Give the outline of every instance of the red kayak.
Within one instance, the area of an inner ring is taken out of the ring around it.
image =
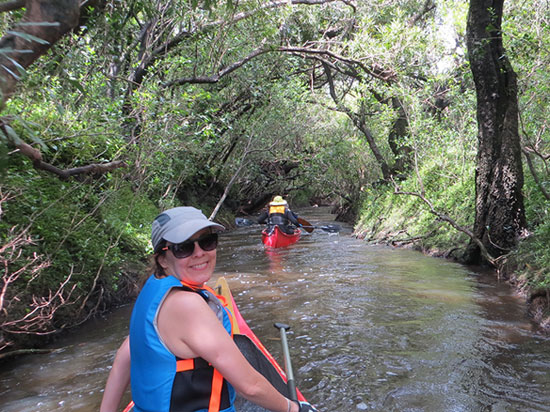
[[[224,305],[229,310],[232,323],[234,326],[234,334],[233,338],[239,349],[252,366],[259,372],[282,394],[287,398],[291,397],[285,372],[253,332],[248,325],[240,313],[235,302],[225,277],[220,277],[215,285],[214,290]],[[255,406],[243,398],[238,395],[235,404],[237,410],[250,410]],[[307,401],[302,393],[296,388],[296,397],[301,401]],[[132,400],[122,412],[132,412],[134,404]]]
[[[276,248],[285,247],[295,243],[300,239],[301,232],[300,229],[295,229],[294,234],[287,234],[280,230],[278,226],[274,226],[273,229],[267,228],[262,231],[262,241],[266,247]]]

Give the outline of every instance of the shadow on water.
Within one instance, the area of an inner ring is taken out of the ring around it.
[[[308,399],[324,411],[550,411],[550,339],[539,334],[525,315],[526,308],[507,286],[495,282],[494,278],[453,263],[424,256],[413,251],[369,246],[351,236],[352,228],[344,226],[339,234],[330,234],[317,229],[289,248],[265,250],[260,240],[261,226],[255,225],[225,233],[221,238],[216,276],[227,277],[242,314],[265,345],[282,364],[282,354],[274,321],[291,324],[289,343],[298,386]],[[65,349],[55,353],[19,359],[0,372],[0,401],[2,411],[96,411],[101,400],[102,390],[116,349],[126,334],[130,310],[129,305],[101,320],[96,320],[61,343]],[[323,208],[302,210],[300,214],[315,225],[329,224],[333,217]]]

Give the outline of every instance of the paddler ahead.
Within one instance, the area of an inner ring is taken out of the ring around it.
[[[268,205],[267,209],[260,214],[258,218],[258,223],[262,224],[267,223],[269,227],[277,226],[285,233],[290,235],[294,233],[294,228],[288,223],[293,223],[297,228],[302,226],[298,220],[298,215],[290,209],[286,200],[284,200],[282,196],[276,195]]]

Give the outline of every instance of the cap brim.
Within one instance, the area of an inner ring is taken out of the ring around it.
[[[195,220],[187,221],[187,222],[174,228],[167,232],[161,237],[167,241],[174,243],[180,243],[186,241],[199,231],[209,227],[216,229],[217,231],[221,231],[225,230],[225,227],[221,225],[214,222],[207,221],[203,219],[197,219]]]

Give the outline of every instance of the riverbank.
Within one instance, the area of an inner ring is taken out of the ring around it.
[[[536,269],[525,262],[525,256],[521,255],[516,258],[522,260],[517,260],[513,258],[507,262],[501,270],[501,277],[512,286],[526,301],[528,309],[528,314],[546,333],[550,334],[550,288],[538,287],[532,287],[529,280],[540,275],[544,269]]]
[[[436,219],[429,212],[411,208],[412,199],[400,197],[396,205],[395,199],[385,201],[377,196],[376,202],[370,203],[368,208],[364,208],[355,226],[354,235],[370,244],[388,245],[397,248],[413,249],[426,255],[461,263],[461,257],[469,241],[468,237]],[[537,324],[544,333],[550,334],[550,287],[545,285],[545,280],[548,276],[547,269],[536,266],[540,259],[533,259],[533,255],[545,241],[535,233],[520,244],[516,251],[512,252],[499,268],[483,268],[483,270],[491,270],[495,279],[508,283],[525,302],[528,316]],[[390,199],[392,194],[384,193]]]
[[[499,269],[486,267],[479,269],[484,271],[489,270],[497,280],[505,282],[511,286],[517,295],[524,300],[527,308],[527,314],[540,328],[545,334],[550,334],[550,288],[532,286],[533,280],[545,273],[543,268],[536,268],[526,262],[527,256],[520,252],[525,249],[525,245],[520,245],[517,251],[511,254]],[[413,236],[409,235],[407,231],[403,229],[392,230],[388,227],[384,227],[384,230],[379,231],[365,230],[364,224],[356,227],[353,235],[371,244],[387,245],[398,248],[406,248],[418,251],[426,255],[461,263],[461,253],[466,247],[466,243],[449,247],[444,249],[432,246],[426,247],[427,240],[430,234]]]
[[[412,248],[430,256],[440,257],[463,263],[464,253],[471,241],[469,234],[474,224],[475,208],[475,169],[473,165],[463,167],[455,179],[449,179],[449,171],[442,173],[439,165],[423,170],[419,170],[417,175],[399,182],[400,188],[398,194],[394,186],[386,185],[372,186],[364,189],[354,228],[355,235],[370,243]],[[515,249],[499,259],[499,268],[493,268],[495,279],[509,283],[528,306],[528,314],[546,333],[550,333],[550,235],[549,204],[535,186],[525,193],[524,205],[528,223],[528,235],[522,238]],[[418,195],[420,189],[422,193],[421,199]]]

